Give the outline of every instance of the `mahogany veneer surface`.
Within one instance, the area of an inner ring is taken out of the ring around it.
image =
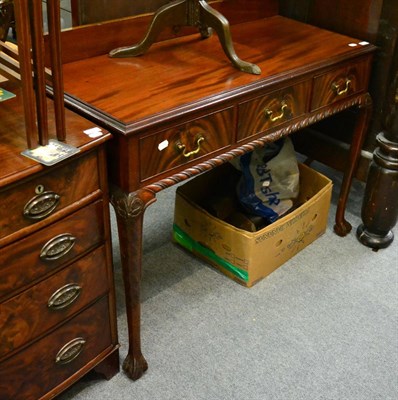
[[[198,35],[193,35],[158,43],[152,46],[147,53],[140,57],[113,59],[105,55],[70,63],[64,65],[65,90],[74,97],[121,123],[121,131],[132,132],[168,118],[220,102],[238,95],[244,86],[245,92],[278,82],[283,78],[291,77],[318,69],[332,63],[346,60],[373,51],[371,46],[348,46],[354,39],[279,16],[268,18],[231,26],[234,46],[237,54],[243,60],[257,64],[262,70],[261,75],[252,75],[238,71],[232,66],[223,51],[216,34],[205,40],[201,40]]]

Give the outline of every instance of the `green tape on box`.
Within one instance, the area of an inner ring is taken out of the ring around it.
[[[212,251],[195,241],[175,224],[173,226],[173,237],[175,241],[183,247],[190,251],[194,251],[215,262],[227,270],[232,273],[240,279],[248,283],[248,272],[237,267],[236,267],[225,260],[218,256]]]

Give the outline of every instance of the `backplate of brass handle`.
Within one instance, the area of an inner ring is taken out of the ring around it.
[[[35,196],[30,200],[26,204],[23,211],[24,216],[30,219],[37,220],[42,219],[49,215],[57,206],[60,200],[60,196],[54,192],[50,191],[46,191]]]
[[[68,233],[64,233],[57,236],[51,239],[46,243],[44,245],[41,250],[40,255],[40,259],[47,261],[51,261],[56,260],[67,254],[73,247],[75,243],[76,239],[75,237]]]
[[[345,84],[344,88],[340,88],[340,85],[335,82],[332,83],[332,90],[339,96],[346,94],[349,90],[350,84],[351,84],[351,80],[347,78],[345,80]]]
[[[82,289],[79,285],[75,284],[67,284],[54,292],[49,299],[47,304],[49,309],[54,310],[58,310],[65,309],[76,301],[80,294]]]
[[[182,154],[185,158],[187,158],[191,157],[191,156],[199,153],[201,149],[201,141],[202,143],[205,139],[202,135],[198,135],[196,139],[196,149],[193,150],[189,152],[186,151],[186,145],[179,141],[176,143],[176,147]]]
[[[288,106],[287,106],[286,102],[282,101],[281,104],[280,113],[277,115],[273,116],[273,111],[268,108],[267,107],[264,111],[266,117],[270,119],[271,122],[274,122],[279,120],[283,118],[285,114],[285,112]]]
[[[80,353],[81,353],[86,342],[87,341],[80,337],[72,340],[63,346],[59,351],[56,356],[55,360],[56,364],[67,364],[71,362],[78,357]]]

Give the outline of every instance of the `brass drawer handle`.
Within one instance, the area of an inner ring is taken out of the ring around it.
[[[71,362],[79,356],[83,349],[86,342],[87,341],[80,337],[72,340],[63,346],[59,351],[56,356],[55,362],[60,365],[67,364]]]
[[[283,118],[287,109],[288,106],[287,106],[286,102],[282,101],[281,104],[280,112],[278,115],[274,116],[273,115],[273,111],[268,108],[267,107],[264,111],[266,117],[270,119],[271,122],[274,122],[279,120]]]
[[[82,289],[79,285],[75,284],[67,284],[53,293],[48,301],[48,308],[54,310],[58,310],[65,309],[76,301],[80,294]]]
[[[188,158],[199,153],[201,149],[201,141],[202,143],[205,139],[202,135],[198,135],[198,136],[196,139],[196,149],[193,150],[189,152],[186,152],[186,145],[179,141],[176,144],[178,151],[182,152],[182,155],[186,158]]]
[[[341,89],[339,84],[338,84],[335,82],[332,83],[332,90],[339,96],[346,94],[349,90],[351,84],[351,80],[347,78],[345,80],[345,84],[344,89]]]
[[[23,211],[23,215],[28,218],[36,220],[45,218],[47,216],[52,213],[57,206],[60,200],[60,196],[54,192],[50,191],[46,191],[34,197],[26,203]]]
[[[75,237],[68,233],[64,233],[53,238],[48,241],[42,248],[40,254],[40,259],[47,261],[51,261],[56,260],[67,254],[73,247],[75,243],[76,239]]]

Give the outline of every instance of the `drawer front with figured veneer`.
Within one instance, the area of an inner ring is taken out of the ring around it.
[[[369,59],[367,59],[362,61],[335,69],[324,74],[318,76],[314,78],[313,95],[311,103],[311,110],[315,110],[324,106],[331,104],[355,94],[367,90],[368,80]]]
[[[283,89],[275,91],[243,103],[239,104],[239,109],[238,140],[242,140],[276,127],[288,121],[301,116],[307,111],[310,88],[310,82],[305,81]]]
[[[145,137],[140,140],[140,172],[142,181],[195,160],[195,163],[200,158],[221,150],[225,150],[232,142],[234,125],[234,108],[230,108],[186,123],[150,136]]]
[[[0,301],[6,294],[9,298],[12,293],[54,271],[54,269],[76,258],[102,243],[104,239],[103,201],[99,200],[73,213],[65,218],[5,247],[0,250]]]
[[[0,362],[0,398],[18,400],[38,399],[86,366],[86,372],[93,360],[107,349],[111,350],[112,344],[109,313],[107,297],[105,297],[51,333],[15,355]]]
[[[5,190],[0,192],[0,239],[17,231],[44,219],[60,210],[81,200],[99,189],[98,161],[96,152],[92,152],[60,167],[51,169],[47,172],[18,185],[13,185]]]
[[[100,247],[75,263],[29,289],[14,297],[0,304],[0,359],[6,354],[15,350],[60,323],[65,319],[106,293],[109,289],[106,266],[106,256],[104,248]]]

